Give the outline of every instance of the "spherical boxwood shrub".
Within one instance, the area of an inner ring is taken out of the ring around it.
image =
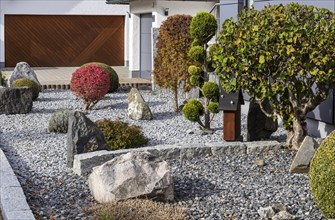
[[[205,97],[209,99],[209,100],[218,101],[220,94],[219,88],[217,84],[217,83],[210,81],[207,82],[206,81],[202,87],[202,93]]]
[[[311,162],[309,172],[309,181],[313,197],[315,202],[320,209],[323,214],[326,218],[335,218],[335,131],[333,131],[321,144],[314,155]]]
[[[111,150],[134,148],[140,147],[148,143],[148,139],[144,135],[140,127],[135,125],[130,125],[127,123],[120,120],[113,121],[108,119],[102,119],[104,120],[99,120],[95,122],[96,124],[102,132],[107,143],[110,146]]]
[[[182,111],[185,117],[189,120],[193,122],[197,122],[200,118],[200,116],[204,114],[204,108],[201,102],[198,100],[194,98],[188,101],[183,108]]]
[[[40,89],[38,84],[31,80],[27,78],[21,78],[16,80],[12,83],[12,87],[16,88],[19,87],[28,87],[32,89],[33,96],[32,99],[34,101],[38,98]]]
[[[92,65],[96,65],[100,67],[105,71],[109,73],[110,79],[110,87],[108,92],[111,93],[116,92],[119,87],[119,78],[115,70],[110,66],[106,64],[98,62],[92,62],[90,63],[85,64],[82,66]]]
[[[105,96],[109,89],[110,85],[110,79],[109,74],[100,67],[95,65],[89,65],[82,67],[78,68],[72,75],[70,87],[73,92],[79,97],[83,99],[85,104],[85,110],[91,109],[97,102]]]
[[[198,12],[195,17],[193,17],[190,27],[190,33],[192,37],[193,38],[197,40],[197,44],[200,45],[206,43],[214,36],[217,29],[217,21],[215,17],[211,14],[207,12]]]
[[[49,123],[48,128],[49,132],[60,133],[67,133],[68,127],[68,123],[69,115],[71,111],[67,109],[61,109],[61,110],[54,112],[51,117]]]

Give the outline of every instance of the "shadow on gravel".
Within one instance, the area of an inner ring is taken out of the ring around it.
[[[199,198],[203,198],[217,193],[215,189],[216,189],[216,186],[205,179],[201,178],[192,178],[185,176],[181,179],[180,177],[174,177],[175,201],[184,201],[193,200]]]
[[[181,114],[179,113],[177,113],[168,111],[166,112],[157,112],[153,113],[153,120],[162,120],[171,119]]]

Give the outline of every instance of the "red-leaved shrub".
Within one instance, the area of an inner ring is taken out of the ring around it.
[[[110,85],[110,78],[108,73],[98,66],[94,65],[88,65],[83,67],[78,68],[72,75],[70,88],[76,95],[84,100],[85,106],[85,110],[91,109],[97,102],[105,96],[109,89]]]

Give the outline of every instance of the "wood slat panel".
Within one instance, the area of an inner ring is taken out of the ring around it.
[[[75,66],[79,66],[85,63],[94,61],[101,62],[114,66],[124,66],[124,16],[93,16],[71,15],[5,15],[5,63],[6,67],[14,67],[17,62],[24,61],[28,62],[31,66],[36,67]]]

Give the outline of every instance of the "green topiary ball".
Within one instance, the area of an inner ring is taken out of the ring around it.
[[[38,98],[40,89],[38,84],[31,80],[27,78],[21,78],[16,80],[12,83],[12,87],[28,87],[32,89],[33,95],[32,100],[34,101]]]
[[[48,128],[49,132],[60,133],[67,133],[68,127],[68,123],[69,115],[71,111],[67,109],[62,109],[53,113],[49,121],[49,123]]]
[[[208,108],[209,112],[217,114],[215,113],[219,113],[218,106],[219,108],[219,103],[217,102],[211,102],[208,104]]]
[[[207,98],[212,101],[217,101],[219,100],[220,92],[219,88],[217,84],[217,83],[210,81],[209,82],[205,82],[203,86],[202,87],[202,94]]]
[[[210,13],[206,12],[198,12],[192,19],[190,27],[190,33],[192,37],[192,38],[196,39],[197,43],[197,44],[201,45],[206,43],[215,35],[217,28],[218,25],[215,16]]]
[[[108,92],[111,93],[116,92],[119,87],[119,78],[116,72],[113,68],[106,64],[98,62],[91,62],[83,65],[83,66],[92,65],[96,65],[103,69],[105,71],[109,73],[110,77],[110,87]]]
[[[133,125],[129,125],[129,124],[120,120],[112,121],[108,119],[102,119],[104,120],[99,120],[95,122],[96,124],[102,132],[107,143],[110,146],[111,150],[125,149],[132,148],[137,148],[142,146],[148,143],[148,139],[144,135],[141,129],[141,127]]]
[[[202,46],[194,46],[192,47],[191,47],[188,53],[188,55],[192,60],[197,61],[203,61],[205,59],[206,53],[206,52]]]
[[[200,118],[200,116],[204,114],[204,109],[202,103],[198,100],[194,98],[192,98],[186,103],[182,110],[183,113],[185,117],[189,120],[193,122],[197,122]]]
[[[326,218],[335,218],[335,130],[330,134],[329,134],[325,140],[323,140],[320,146],[317,150],[312,159],[309,170],[309,181],[313,197],[315,202],[320,209],[323,214]]]

